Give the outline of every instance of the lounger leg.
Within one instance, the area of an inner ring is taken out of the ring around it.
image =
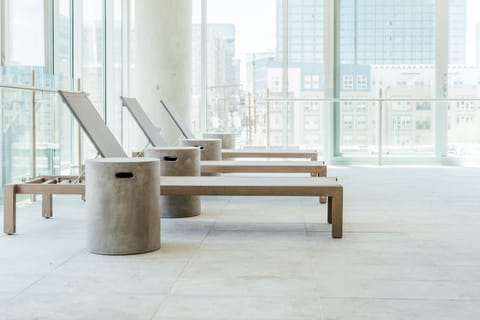
[[[327,216],[327,220],[329,224],[332,224],[332,212],[333,202],[333,198],[330,196],[325,198],[329,199],[328,200],[328,204],[327,211],[328,215]]]
[[[42,216],[47,219],[52,217],[53,213],[52,202],[52,194],[48,193],[50,194],[42,194]]]
[[[16,232],[16,198],[15,185],[11,184],[4,186],[4,233],[8,234],[12,234]]]
[[[342,238],[343,234],[343,191],[342,189],[339,193],[334,196],[332,202],[333,202],[332,215],[332,237],[335,238]]]
[[[327,175],[326,167],[323,167],[325,168],[321,170],[316,172],[311,172],[311,176],[314,177],[326,177]],[[327,203],[327,197],[323,196],[321,196],[319,197],[319,201],[322,205],[323,204]]]

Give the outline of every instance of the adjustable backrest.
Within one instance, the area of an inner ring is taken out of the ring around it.
[[[68,92],[59,90],[59,93],[63,99],[63,100],[79,123],[81,127],[94,145],[97,150],[102,157],[127,157],[127,155],[99,114],[92,103],[84,92]]]
[[[166,142],[160,134],[155,126],[138,102],[136,98],[121,97],[122,103],[128,109],[130,113],[146,136],[151,144],[155,147],[160,147],[167,146]]]
[[[184,137],[188,139],[192,139],[195,138],[194,134],[191,132],[184,120],[176,111],[173,107],[163,100],[160,100],[161,103],[175,123],[184,136]]]

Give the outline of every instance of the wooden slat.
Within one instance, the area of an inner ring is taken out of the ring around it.
[[[291,151],[287,150],[283,151],[274,151],[260,150],[256,151],[242,150],[231,150],[223,149],[222,152],[222,159],[233,158],[307,158],[313,161],[318,161],[318,155],[316,151],[308,150],[299,150]]]
[[[326,167],[323,162],[319,161],[201,161],[200,166],[201,172],[232,173],[311,173],[318,176],[326,176]]]
[[[213,177],[209,176],[193,177],[184,177],[180,176],[172,177],[164,177],[160,178],[160,191],[162,195],[224,195],[279,196],[285,196],[289,195],[294,196],[326,196],[334,194],[342,186],[333,178],[322,178],[314,179],[306,177],[263,177],[260,179],[257,177],[236,177],[227,176]]]
[[[26,181],[25,183],[42,183],[46,180],[45,179],[44,177],[36,177],[38,178],[31,179]]]
[[[41,183],[43,184],[53,184],[57,182],[57,179],[49,179],[51,180],[47,180],[43,182]]]
[[[85,184],[50,184],[46,185],[40,184],[18,184],[16,189],[16,193],[21,194],[46,194],[50,193],[53,194],[83,194],[85,191]]]

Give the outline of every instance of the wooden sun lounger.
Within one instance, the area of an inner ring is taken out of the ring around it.
[[[314,161],[318,161],[318,155],[316,150],[280,150],[276,151],[270,150],[222,150],[222,159],[237,158],[308,158]],[[192,132],[191,132],[186,123],[178,112],[176,112],[175,108],[168,104],[165,100],[160,100],[161,104],[165,109],[174,122],[185,138],[190,139],[196,138]]]
[[[343,234],[343,187],[333,178],[283,177],[264,177],[260,179],[255,177],[209,176],[197,176],[193,177],[160,177],[160,195],[201,195],[224,196],[324,196],[328,198],[328,223],[332,223],[332,238],[341,238]],[[73,183],[68,179],[58,180],[54,177],[44,176],[26,183],[4,185],[4,232],[8,234],[16,233],[16,194],[41,194],[49,199],[42,207],[49,206],[50,215],[41,214],[47,218],[51,217],[52,207],[51,194],[84,194],[85,186],[83,182]]]
[[[234,172],[310,172],[315,176],[326,176],[326,168],[322,162],[311,163],[311,171],[303,169],[310,165],[305,162],[284,162],[280,163],[260,161],[247,163],[248,162],[215,161],[215,164],[209,164],[205,161],[201,162],[201,172],[215,172],[219,173]],[[121,100],[147,138],[150,144],[155,147],[163,147],[167,146],[165,141],[136,99],[121,96]],[[231,150],[222,150],[222,157],[225,158],[292,158],[306,158],[317,162],[317,153],[314,151],[301,150],[293,152],[285,151],[262,151],[253,150],[249,151]],[[181,118],[175,111],[163,101],[160,101],[185,136],[193,136],[193,135]],[[135,152],[134,156],[140,156],[144,154]],[[319,168],[322,164],[324,166]],[[323,174],[316,174],[319,172]]]

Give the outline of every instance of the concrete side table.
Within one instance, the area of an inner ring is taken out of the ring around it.
[[[204,138],[206,139],[188,139],[180,140],[179,144],[182,146],[191,146],[200,148],[201,151],[200,160],[205,161],[213,160],[217,161],[222,159],[221,153],[222,145],[220,139],[210,139]],[[214,173],[203,173],[200,175],[211,175],[215,176],[220,174]]]
[[[103,158],[99,159],[87,160],[85,172],[86,208],[87,250],[92,253],[118,255],[142,253],[156,250],[160,248],[160,163],[158,159],[150,158]]]
[[[196,147],[156,147],[143,150],[146,157],[156,158],[160,160],[160,176],[200,176],[200,149]],[[196,216],[200,214],[201,210],[200,196],[160,196],[161,218],[180,218]]]
[[[222,133],[204,133],[203,136],[205,138],[214,138],[221,139],[222,143],[222,149],[235,149],[235,133],[224,132]]]

